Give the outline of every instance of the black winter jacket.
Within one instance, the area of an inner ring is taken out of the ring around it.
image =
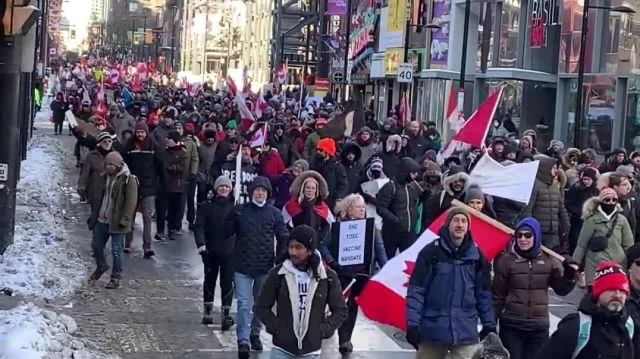
[[[348,193],[358,193],[360,189],[360,184],[362,181],[364,174],[363,166],[360,163],[360,159],[362,155],[362,150],[357,144],[353,143],[347,143],[344,147],[341,153],[341,162],[345,169],[347,178],[348,188]],[[355,157],[354,162],[348,161],[346,157],[348,153],[354,153]]]
[[[326,201],[331,210],[335,207],[337,200],[344,198],[348,193],[348,182],[345,168],[341,163],[332,159],[325,161],[316,160],[311,163],[310,169],[314,170],[321,174],[327,183],[329,191],[329,195]]]
[[[591,293],[587,292],[578,306],[578,311],[591,316],[592,320],[589,341],[575,359],[634,359],[635,348],[638,348],[638,335],[634,335],[633,341],[624,327],[628,316],[626,307],[621,313],[611,313],[598,307],[596,303],[591,299]],[[580,317],[578,313],[572,313],[563,318],[560,322],[557,329],[546,344],[537,355],[537,359],[564,358],[571,358],[576,346],[579,330]]]
[[[156,151],[155,144],[148,135],[139,148],[136,148],[136,141],[135,136],[128,139],[123,146],[121,154],[130,171],[139,179],[139,188],[138,193],[141,198],[155,195],[158,186],[164,173],[162,160],[160,156]]]
[[[284,134],[282,136],[278,136],[274,134],[269,135],[269,144],[274,148],[276,148],[285,166],[285,167],[289,167],[296,159],[295,157],[294,146],[292,139],[288,135]]]
[[[382,187],[376,196],[376,210],[383,220],[382,233],[397,232],[410,232],[414,230],[417,219],[417,209],[422,190],[415,182],[408,182],[410,172],[418,172],[420,168],[419,164],[414,160],[408,157],[404,157],[401,161],[396,179],[388,182]]]
[[[228,217],[234,210],[233,198],[227,198],[215,197],[210,200],[202,203],[198,205],[197,215],[194,234],[196,245],[198,247],[205,245],[208,252],[220,256],[228,256],[233,255],[235,248],[235,236],[225,236],[224,221],[219,220]]]

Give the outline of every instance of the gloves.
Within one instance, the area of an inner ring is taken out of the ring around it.
[[[409,326],[407,327],[406,338],[407,342],[413,346],[417,351],[420,343],[420,335],[419,328],[416,326]]]
[[[198,254],[202,255],[205,254],[206,254],[206,247],[207,246],[203,245],[197,248]]]
[[[496,328],[483,326],[482,330],[480,331],[479,336],[480,341],[481,341],[490,333],[497,333],[497,332]]]
[[[577,278],[579,263],[576,261],[570,256],[566,255],[564,260],[562,264],[564,271],[564,277],[565,279],[574,280]]]

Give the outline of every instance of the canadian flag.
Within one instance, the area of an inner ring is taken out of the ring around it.
[[[417,256],[424,247],[438,238],[437,232],[444,223],[446,216],[446,211],[424,232],[412,246],[387,262],[381,270],[369,280],[356,300],[365,316],[372,320],[384,324],[391,325],[402,330],[406,330],[406,298],[409,279],[412,273]],[[487,220],[469,211],[471,233],[475,243],[488,260],[492,260],[507,244],[511,235]]]
[[[465,121],[462,115],[458,109],[457,98],[456,94],[453,88],[453,86],[449,86],[449,94],[447,103],[447,107],[445,115],[450,127],[454,134],[458,133],[460,129],[464,126]]]
[[[267,109],[269,106],[265,100],[261,93],[261,90],[259,90],[256,96],[256,98],[254,102],[254,111],[256,115],[256,116],[259,120],[262,117],[263,111]]]
[[[479,148],[484,148],[484,142],[486,137],[492,120],[498,105],[500,101],[503,89],[501,88],[490,95],[476,110],[463,125],[459,130],[442,148],[438,154],[438,163],[444,163],[444,160],[465,149],[470,147]]]

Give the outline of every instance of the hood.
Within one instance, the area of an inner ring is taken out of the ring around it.
[[[547,184],[551,184],[553,180],[550,173],[551,169],[556,162],[555,158],[544,155],[535,155],[534,159],[539,161],[538,172],[537,170],[536,179],[541,181]]]
[[[600,174],[600,176],[598,177],[597,184],[596,185],[598,190],[601,190],[606,187],[610,187],[609,184],[609,179],[610,175],[614,172],[607,172]]]
[[[268,193],[268,197],[269,199],[272,195],[272,187],[270,182],[269,179],[263,176],[258,176],[254,178],[254,179],[250,184],[248,192],[251,196],[256,187],[263,187],[267,189]]]
[[[363,132],[368,132],[371,136],[372,139],[374,135],[374,132],[368,126],[364,126],[357,132],[356,136],[358,136]]]
[[[454,166],[444,173],[443,183],[443,187],[449,195],[453,196],[454,194],[451,188],[451,184],[456,181],[461,179],[465,181],[462,193],[466,192],[471,182],[470,177],[460,166]]]
[[[472,238],[470,229],[468,230],[462,243],[458,250],[454,250],[454,246],[451,240],[447,223],[443,223],[438,233],[440,239],[442,243],[442,247],[447,251],[458,258],[463,257],[471,245],[475,245]]]
[[[362,150],[361,149],[357,144],[351,142],[346,144],[345,144],[341,152],[340,157],[341,155],[341,160],[346,162],[346,154],[350,152],[355,154],[355,157],[354,162],[358,162],[361,158],[362,154]]]
[[[328,186],[326,181],[318,171],[309,170],[303,172],[297,177],[294,180],[290,187],[290,194],[296,198],[302,190],[302,185],[307,178],[312,177],[318,182],[319,186],[318,192],[321,199],[324,200],[328,197],[329,193]]]
[[[564,155],[564,160],[566,164],[569,164],[569,158],[571,155],[575,156],[577,160],[579,160],[581,155],[581,151],[580,150],[576,148],[571,147],[567,149],[565,154]]]
[[[582,207],[582,218],[583,220],[596,214],[596,211],[601,203],[601,199],[597,196],[593,196],[585,201]],[[616,211],[621,213],[622,209],[618,203]]]
[[[399,184],[406,184],[408,175],[412,172],[419,172],[421,167],[418,162],[413,159],[409,157],[403,157],[400,161],[398,168],[398,173],[396,177]]]
[[[537,252],[540,250],[542,238],[542,233],[540,224],[535,218],[531,217],[526,217],[528,218],[524,218],[517,223],[514,233],[515,233],[520,229],[524,227],[528,227],[533,231],[534,237],[534,244],[530,251],[533,252]]]
[[[385,152],[389,152],[388,148],[393,144],[395,143],[396,145],[396,153],[399,153],[401,149],[402,141],[402,140],[401,136],[397,135],[390,135],[385,142],[385,144],[384,148]]]

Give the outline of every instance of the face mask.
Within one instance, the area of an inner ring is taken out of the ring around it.
[[[613,203],[601,203],[601,205],[600,205],[603,211],[607,214],[611,214],[616,208],[617,204]]]
[[[263,207],[264,206],[266,202],[259,202],[254,199],[252,199],[252,204],[253,202],[256,206],[261,207]]]
[[[317,160],[323,160],[325,159],[323,155],[321,154],[316,154],[315,156]]]
[[[372,170],[371,172],[371,176],[375,179],[377,179],[381,177],[382,173],[381,171],[376,170]]]
[[[494,121],[493,124],[495,127],[498,127],[500,123],[496,121]]]
[[[427,183],[431,185],[437,185],[440,181],[440,179],[436,177],[427,177]]]

